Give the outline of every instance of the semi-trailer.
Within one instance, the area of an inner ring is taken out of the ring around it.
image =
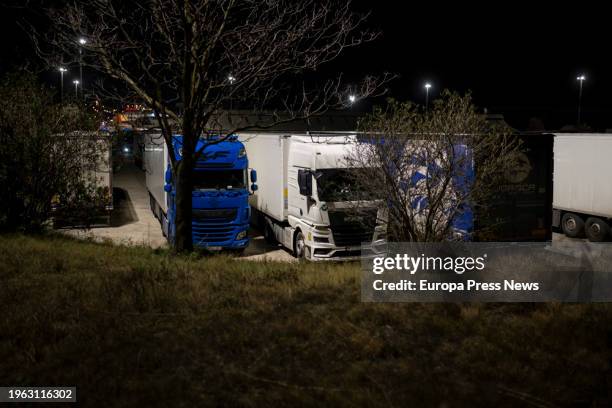
[[[370,255],[386,241],[386,230],[381,220],[384,215],[379,202],[359,202],[359,210],[355,211],[355,203],[350,200],[350,192],[354,189],[352,173],[346,159],[358,142],[354,135],[337,132],[315,134],[275,132],[246,133],[238,135],[246,148],[252,165],[259,170],[258,189],[250,198],[253,222],[262,228],[267,241],[276,241],[291,251],[297,257],[315,261],[324,260],[348,260]]]
[[[560,228],[563,233],[570,237],[577,237],[586,236],[590,241],[599,242],[611,239],[612,215],[612,134],[600,134],[556,133],[554,137],[553,212],[553,227]]]
[[[504,170],[503,176],[496,184],[491,186],[491,194],[484,202],[478,203],[474,210],[474,239],[478,241],[551,241],[551,222],[553,187],[552,179],[553,169],[553,134],[537,132],[515,133],[520,143],[520,148],[513,166]],[[475,164],[475,171],[478,171],[478,160]]]
[[[192,206],[192,239],[195,247],[211,250],[230,250],[243,251],[249,243],[248,232],[250,213],[249,202],[249,176],[253,183],[250,187],[253,190],[257,188],[255,171],[248,172],[248,160],[244,146],[234,135],[224,140],[200,140],[196,147],[197,151],[204,148],[204,155],[196,162],[193,177]],[[145,138],[144,163],[146,175],[146,186],[149,194],[151,210],[160,222],[164,236],[172,243],[175,239],[176,191],[168,147],[160,134],[146,133]],[[182,152],[182,136],[176,134],[171,142],[176,160],[181,160]]]

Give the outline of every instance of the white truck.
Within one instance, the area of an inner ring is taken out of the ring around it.
[[[355,203],[347,200],[353,187],[351,174],[345,159],[351,150],[355,148],[356,139],[355,135],[337,133],[311,135],[305,134],[261,133],[243,133],[238,136],[245,146],[251,165],[257,169],[259,187],[250,198],[252,220],[263,229],[266,240],[279,243],[293,252],[294,256],[311,260],[351,260],[374,254],[378,247],[386,243],[386,230],[381,221],[384,214],[379,202],[371,201],[360,203],[359,210],[355,210]],[[362,254],[361,243],[368,243]]]
[[[597,242],[605,241],[612,238],[610,234],[612,226],[612,134],[559,134],[554,135],[553,205],[553,227],[560,228],[568,237],[578,237],[584,234],[590,241]]]

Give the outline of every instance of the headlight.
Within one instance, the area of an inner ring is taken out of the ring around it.
[[[237,240],[241,240],[245,238],[246,238],[247,234],[247,233],[246,229],[245,231],[242,231],[237,234],[236,239]]]
[[[243,146],[239,151],[238,156],[238,158],[242,158],[246,156],[246,152]]]

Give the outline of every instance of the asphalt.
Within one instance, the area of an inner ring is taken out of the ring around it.
[[[114,209],[111,214],[110,225],[98,225],[88,230],[76,229],[65,229],[61,232],[77,237],[92,239],[96,241],[110,241],[117,244],[126,245],[143,245],[153,248],[168,247],[167,239],[162,235],[160,223],[155,217],[150,209],[149,197],[145,182],[145,173],[128,161],[113,173],[113,187]],[[250,233],[251,241],[241,258],[246,260],[261,261],[275,261],[292,262],[296,260],[288,251],[277,245],[269,245],[258,231],[251,229]]]
[[[114,208],[111,214],[110,225],[102,226],[96,226],[88,230],[77,229],[65,230],[66,233],[79,237],[87,237],[99,241],[109,240],[117,244],[149,246],[155,248],[167,246],[167,242],[161,231],[161,225],[150,210],[149,198],[145,183],[145,173],[132,164],[123,166],[113,174],[113,194]]]

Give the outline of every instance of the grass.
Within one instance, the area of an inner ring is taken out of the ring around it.
[[[291,264],[238,261],[225,256],[204,257],[171,257],[164,251],[78,241],[63,237],[33,237],[12,235],[0,236],[0,385],[77,385],[77,397],[81,406],[321,406],[554,406],[558,405],[609,406],[611,399],[610,347],[612,339],[612,309],[609,305],[533,304],[373,304],[360,303],[358,264]]]

